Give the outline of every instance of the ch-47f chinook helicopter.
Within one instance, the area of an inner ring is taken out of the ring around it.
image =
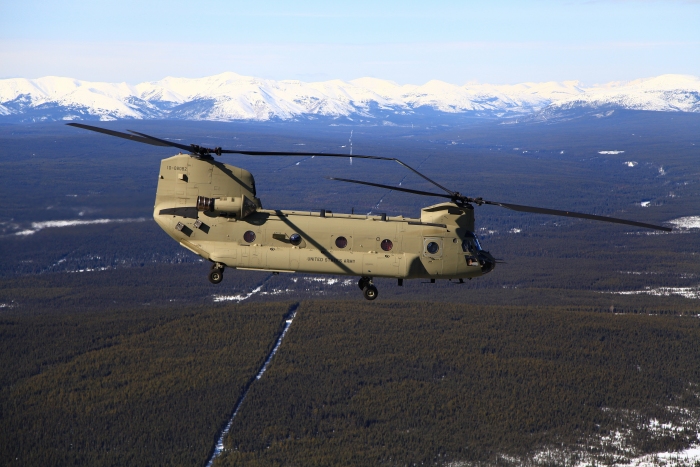
[[[492,272],[497,261],[489,252],[483,250],[475,234],[474,205],[493,205],[516,211],[588,219],[666,231],[672,228],[609,217],[498,202],[465,196],[444,187],[396,158],[344,154],[267,152],[223,149],[180,144],[136,132],[124,133],[77,123],[67,123],[73,126],[146,144],[179,148],[185,152],[161,161],[153,218],[165,232],[184,247],[212,263],[209,279],[214,285],[222,282],[224,267],[275,272],[297,272],[360,276],[358,284],[366,299],[373,300],[379,295],[372,278],[379,277],[396,278],[400,287],[405,279],[454,279],[460,282]],[[247,170],[214,160],[212,155],[239,154],[254,156],[319,156],[394,161],[436,186],[445,193],[435,193],[355,180],[336,178],[329,179],[428,196],[445,198],[450,201],[422,208],[420,218],[411,218],[332,213],[322,210],[318,212],[264,209],[256,194],[254,178]]]

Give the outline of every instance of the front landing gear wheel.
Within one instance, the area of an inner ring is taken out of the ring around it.
[[[223,279],[223,270],[221,269],[215,268],[210,271],[210,272],[208,276],[209,281],[214,284],[219,284]]]
[[[367,285],[363,290],[363,293],[364,297],[368,300],[373,300],[377,298],[378,294],[378,290],[374,285],[370,284],[371,285]]]

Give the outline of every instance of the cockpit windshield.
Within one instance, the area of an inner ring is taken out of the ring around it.
[[[482,250],[481,246],[477,238],[473,232],[467,232],[464,239],[462,243],[462,247],[464,252],[468,252],[474,254]]]

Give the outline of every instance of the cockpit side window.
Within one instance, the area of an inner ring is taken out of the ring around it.
[[[251,173],[251,184],[252,192],[253,196],[257,196],[256,191],[255,181]]]
[[[474,254],[482,250],[481,245],[476,237],[473,232],[468,232],[465,237],[462,243],[462,248],[464,252],[468,252]]]

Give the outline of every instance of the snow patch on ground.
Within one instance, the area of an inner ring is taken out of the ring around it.
[[[110,267],[100,267],[96,268],[88,268],[76,270],[71,270],[65,271],[68,273],[75,273],[90,272],[103,271],[108,270],[113,268]]]
[[[330,278],[326,277],[310,276],[306,276],[302,278],[302,279],[308,282],[319,282],[328,285],[332,285],[339,284],[342,286],[348,286],[353,283],[353,279],[343,279],[332,277]]]
[[[675,219],[668,222],[672,224],[677,228],[682,229],[700,229],[700,216],[692,216],[688,217],[684,217]]]
[[[622,295],[641,295],[643,294],[657,296],[667,296],[678,295],[690,299],[700,299],[700,285],[692,287],[658,287],[654,288],[650,287],[646,287],[642,290],[614,292],[604,292],[606,293]]]
[[[277,288],[275,288],[268,292],[267,291],[263,292],[260,292],[260,295],[271,295],[271,296],[283,294],[292,292],[292,290],[290,289],[284,289],[284,290]]]
[[[14,235],[19,236],[26,236],[31,235],[41,230],[48,228],[56,228],[76,226],[113,223],[121,223],[142,222],[146,220],[145,218],[128,218],[124,219],[106,219],[84,220],[62,220],[56,221],[34,222],[31,224],[31,228],[15,232]]]
[[[638,165],[638,162],[634,161],[627,161],[626,160],[625,165],[629,167],[634,167]]]
[[[234,301],[239,302],[243,301],[248,299],[254,295],[260,292],[263,286],[261,285],[254,289],[250,292],[246,294],[228,295],[229,296],[223,295],[214,295],[214,302]]]
[[[560,465],[569,465],[572,467],[591,467],[597,465],[604,465],[618,467],[660,467],[665,466],[672,467],[695,467],[700,461],[700,446],[693,446],[677,452],[663,452],[628,458],[621,458],[616,462],[609,462],[600,463],[596,462],[592,459],[587,459],[572,463],[566,462],[560,464],[558,462],[570,457],[570,453],[556,449],[545,450],[535,455],[531,464],[537,466]],[[522,465],[517,462],[513,462],[514,465]],[[618,432],[613,435],[620,435]]]
[[[608,155],[613,155],[620,154],[626,152],[623,150],[606,150],[602,151],[598,151],[599,154]]]
[[[698,410],[681,407],[666,407],[667,415],[678,423],[664,422],[654,418],[639,422],[640,413],[634,411],[621,409],[603,408],[604,412],[612,413],[617,416],[623,426],[608,434],[587,440],[569,448],[558,446],[546,447],[525,458],[520,458],[503,454],[498,455],[498,460],[490,465],[541,467],[556,465],[575,467],[590,467],[598,465],[637,467],[659,467],[663,466],[688,467],[700,465],[700,419]],[[684,439],[686,444],[685,448],[675,452],[666,451],[647,454],[642,454],[635,442],[641,434],[652,439]],[[451,467],[480,467],[486,464],[457,461],[447,464]]]
[[[632,467],[653,467],[664,466],[693,467],[700,463],[700,446],[694,446],[678,452],[662,452],[631,459],[629,464],[624,464]]]
[[[247,300],[256,295],[265,296],[272,296],[299,292],[299,290],[290,289],[274,288],[263,291],[264,283],[247,293],[243,293],[232,295],[213,295],[213,302],[225,302],[229,301],[240,302]],[[347,287],[354,284],[355,280],[351,278],[347,279],[335,277],[313,276],[306,276],[298,277],[291,277],[291,281],[295,284],[300,283],[318,284],[322,285]],[[322,295],[326,292],[319,290],[316,294]],[[301,290],[310,291],[309,287]]]

